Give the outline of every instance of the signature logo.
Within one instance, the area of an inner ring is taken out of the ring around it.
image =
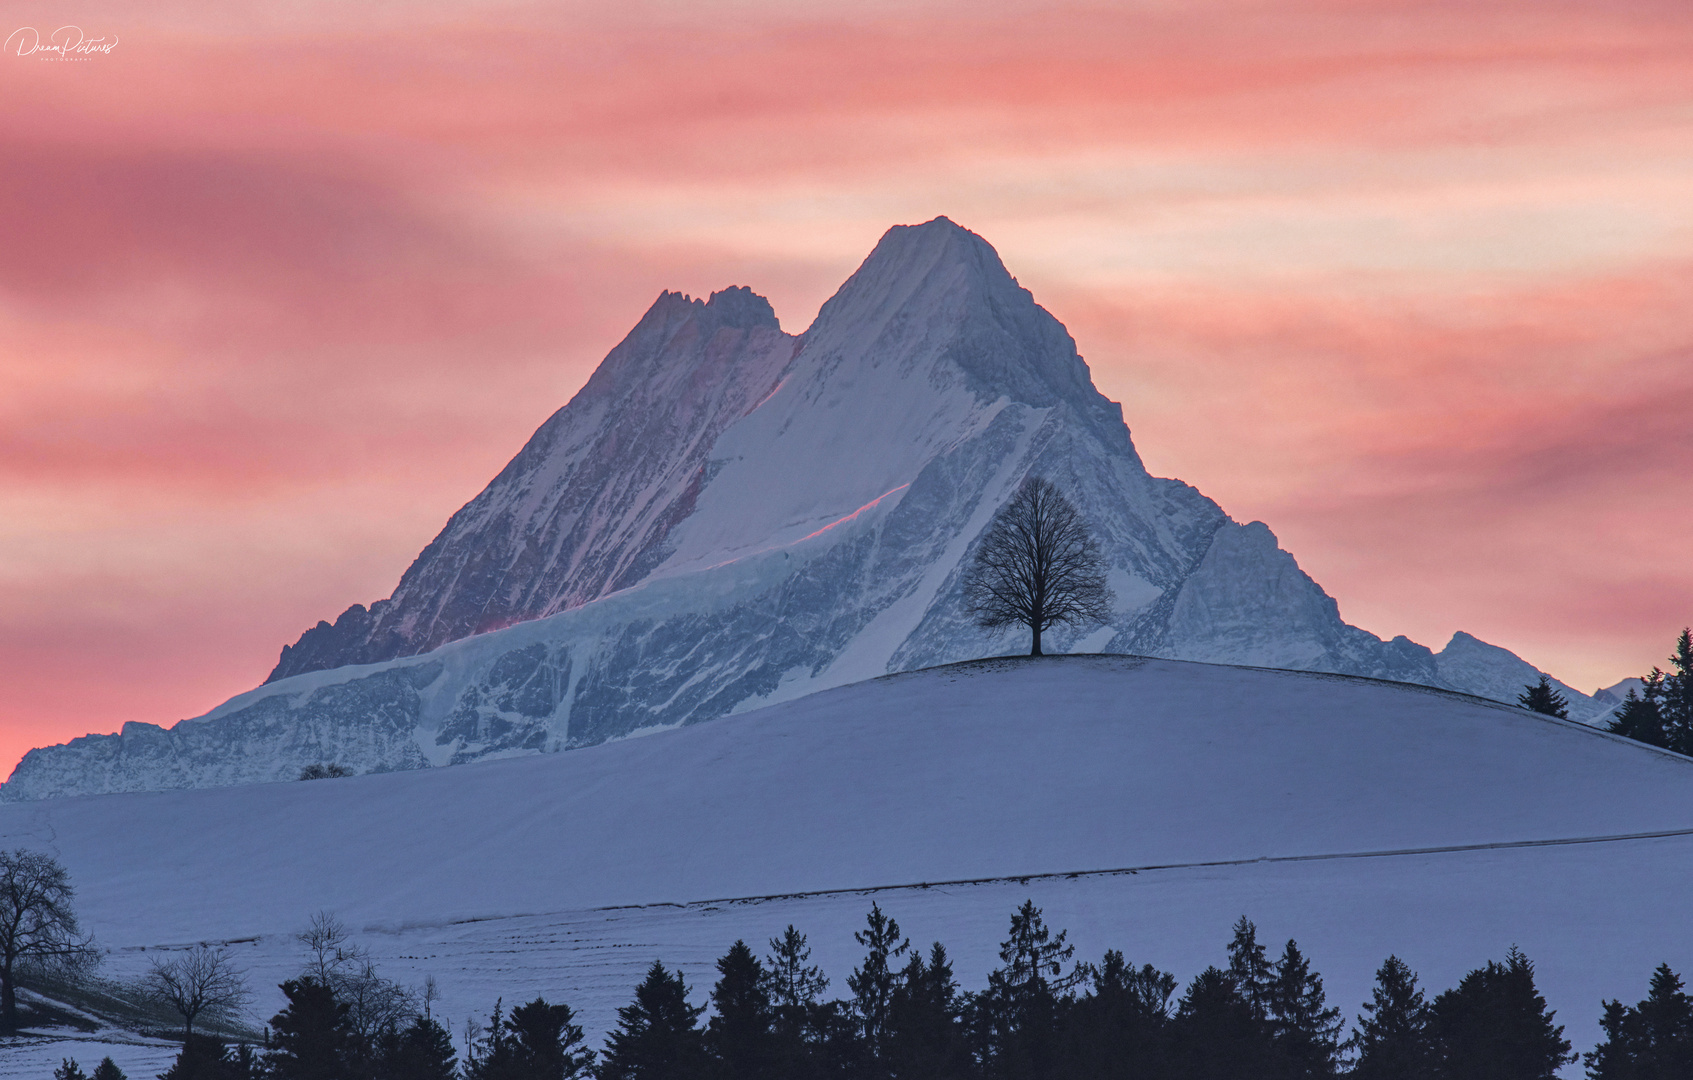
[[[64,61],[89,59],[96,55],[109,55],[119,42],[117,37],[88,37],[78,26],[66,25],[54,31],[45,38],[33,27],[21,27],[6,38],[3,51],[22,57],[33,55],[40,59]]]

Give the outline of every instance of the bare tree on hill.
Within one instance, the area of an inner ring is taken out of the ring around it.
[[[381,976],[367,950],[354,943],[346,926],[332,911],[321,911],[312,916],[308,928],[295,936],[310,953],[303,974],[332,989],[338,1001],[348,1005],[348,1021],[361,1037],[372,1038],[386,1028],[403,1026],[406,1020],[418,1011],[419,1000],[416,994],[405,986]]]
[[[75,895],[65,868],[49,855],[21,848],[0,852],[0,1034],[15,1034],[17,1029],[16,980],[20,968],[79,969],[98,961],[90,937],[82,934],[70,902]]]
[[[244,972],[237,969],[225,949],[199,943],[185,954],[169,960],[154,960],[143,983],[152,997],[176,1011],[184,1020],[184,1045],[192,1038],[195,1019],[202,1017],[218,1020],[230,1018],[251,999]]]
[[[963,584],[967,606],[981,627],[993,629],[1020,623],[1031,629],[1031,656],[1042,655],[1042,632],[1059,623],[1103,622],[1109,617],[1112,594],[1106,584],[1098,544],[1076,507],[1051,483],[1039,477],[1027,477],[1011,500],[998,511],[979,545]]]

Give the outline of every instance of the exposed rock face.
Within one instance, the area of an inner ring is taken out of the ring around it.
[[[739,288],[705,302],[665,293],[577,395],[416,559],[392,597],[312,629],[285,652],[269,683],[169,732],[143,725],[30,753],[0,792],[6,798],[288,779],[309,762],[335,760],[362,770],[407,768],[561,749],[714,717],[877,675],[1027,647],[1016,635],[988,635],[971,624],[960,606],[960,569],[995,511],[1029,473],[1052,478],[1085,512],[1100,539],[1117,605],[1107,626],[1051,632],[1050,651],[1117,652],[1364,675],[1508,697],[1537,675],[1519,658],[1464,636],[1439,655],[1402,637],[1386,642],[1341,621],[1336,605],[1260,523],[1238,524],[1192,487],[1146,473],[1116,405],[1097,392],[1068,332],[1012,279],[986,241],[944,219],[891,230],[800,339],[783,334],[765,300]]]
[[[719,433],[771,391],[792,356],[796,339],[783,333],[768,302],[745,288],[730,288],[704,302],[666,291],[575,397],[543,424],[520,453],[477,498],[460,510],[408,569],[391,598],[349,608],[332,624],[321,622],[283,652],[267,683],[301,673],[413,655],[450,641],[573,608],[640,580],[664,558],[669,532],[691,512],[705,475],[706,457]]]

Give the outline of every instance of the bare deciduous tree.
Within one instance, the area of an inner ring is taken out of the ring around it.
[[[1099,622],[1108,619],[1113,595],[1106,585],[1098,545],[1079,512],[1052,483],[1038,477],[1026,478],[1011,500],[999,510],[981,541],[964,581],[964,595],[970,611],[984,629],[1023,623],[1031,630],[1031,655],[1042,655],[1042,632],[1059,623]]]
[[[295,936],[305,946],[310,954],[305,973],[322,985],[331,985],[335,975],[347,967],[364,959],[364,952],[350,942],[350,936],[345,926],[333,912],[325,910],[313,915],[307,929]]]
[[[0,853],[0,1033],[14,1034],[17,1028],[16,981],[20,967],[77,968],[97,961],[91,938],[82,934],[71,906],[74,892],[64,867],[49,855],[20,848]]]
[[[236,968],[225,949],[199,944],[184,954],[169,960],[154,960],[144,982],[149,994],[184,1018],[184,1044],[192,1037],[194,1024],[197,1018],[222,1019],[232,1016],[251,999],[244,973]]]
[[[331,911],[321,911],[313,916],[308,928],[297,936],[310,953],[305,974],[332,990],[337,1000],[349,1006],[348,1017],[353,1028],[364,1038],[373,1038],[387,1027],[399,1027],[418,1011],[417,995],[407,987],[379,975],[367,951],[353,943],[345,926]]]

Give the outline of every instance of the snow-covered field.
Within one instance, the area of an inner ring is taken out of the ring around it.
[[[561,754],[340,780],[0,804],[0,846],[42,847],[63,859],[79,888],[79,910],[110,952],[108,976],[139,974],[157,947],[230,940],[261,992],[253,1012],[263,1019],[280,1004],[272,986],[299,966],[293,933],[318,909],[335,909],[396,978],[436,977],[445,995],[438,1008],[454,1020],[539,993],[569,1002],[602,1031],[652,958],[680,964],[703,992],[713,959],[738,936],[759,943],[792,922],[807,933],[838,988],[856,958],[851,935],[874,897],[918,940],[947,942],[966,986],[980,985],[1014,906],[1029,896],[1092,958],[1110,946],[1188,978],[1221,957],[1231,921],[1247,913],[1270,942],[1296,936],[1327,980],[1332,1000],[1355,1012],[1381,959],[1397,951],[1435,991],[1517,943],[1537,962],[1541,985],[1579,1048],[1593,1044],[1601,997],[1640,998],[1655,963],[1693,970],[1693,933],[1682,913],[1693,875],[1693,762],[1570,724],[1452,693],[1342,677],[1129,658],[1058,657],[960,665],[874,680],[706,724]],[[33,1052],[11,1051],[0,1076],[29,1076]]]

